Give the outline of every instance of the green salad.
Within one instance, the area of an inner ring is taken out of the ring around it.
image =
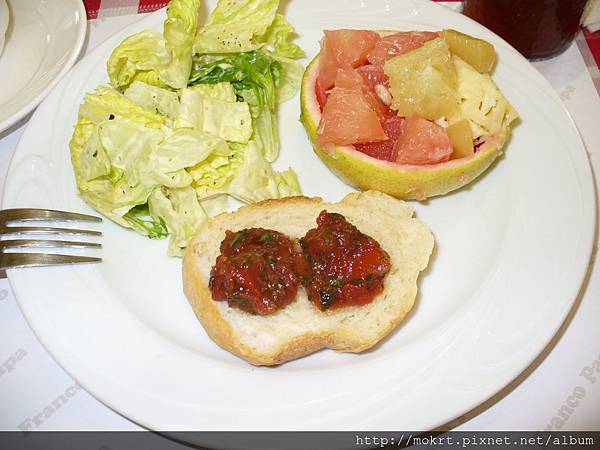
[[[294,29],[278,11],[279,0],[220,0],[202,27],[198,23],[199,0],[171,0],[162,32],[146,30],[124,39],[112,53],[106,65],[110,84],[85,95],[70,144],[71,157],[79,192],[83,199],[95,209],[119,224],[151,238],[163,238],[170,235],[169,255],[180,255],[200,224],[208,217],[228,209],[229,197],[248,202],[300,194],[300,188],[294,171],[275,172],[271,165],[279,153],[279,139],[275,111],[276,105],[293,97],[299,88],[304,67],[296,60],[306,55],[292,40]]]

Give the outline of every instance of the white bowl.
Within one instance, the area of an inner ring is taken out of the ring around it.
[[[6,36],[4,49],[0,61],[0,133],[19,121],[35,108],[58,81],[76,61],[85,40],[86,28],[86,13],[82,0],[0,0],[0,22],[4,16],[2,5],[7,6],[10,13],[10,24]]]

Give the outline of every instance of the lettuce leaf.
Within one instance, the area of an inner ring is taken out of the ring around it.
[[[189,76],[191,68],[193,46],[198,26],[198,20],[199,0],[171,0],[167,10],[167,19],[164,24],[164,36],[165,46],[170,55],[170,62],[161,74],[161,78],[173,88],[180,88],[186,86]]]
[[[292,59],[302,58],[306,56],[305,52],[297,45],[292,42],[291,41],[295,31],[292,25],[290,25],[282,14],[276,14],[272,23],[261,39],[265,44],[272,47],[273,51],[276,55]]]
[[[188,173],[192,176],[193,180],[192,184],[197,191],[199,198],[203,198],[211,196],[217,193],[226,193],[226,187],[233,178],[241,164],[245,147],[243,144],[230,143],[226,153],[213,152],[208,158],[195,166],[188,169]]]
[[[130,99],[110,87],[86,95],[84,103],[80,107],[79,120],[70,143],[71,156],[79,193],[91,206],[122,226],[128,227],[151,238],[165,237],[170,229],[179,229],[165,217],[152,214],[156,209],[147,204],[155,191],[160,188],[175,192],[171,198],[178,199],[174,207],[178,214],[194,214],[184,219],[203,217],[203,213],[187,208],[191,200],[181,201],[180,190],[195,192],[191,185],[194,179],[186,169],[198,165],[213,153],[226,154],[230,151],[226,142],[217,136],[190,129],[173,130],[159,123],[164,117],[135,103]],[[178,231],[176,242],[183,242],[182,233]],[[187,234],[191,225],[187,224],[185,228]]]
[[[160,88],[167,89],[171,89],[171,87],[161,80],[157,72],[153,70],[142,70],[140,71],[136,71],[133,75],[131,79],[131,83],[137,81]]]
[[[153,191],[148,201],[150,215],[165,224],[168,231],[171,235],[168,252],[172,256],[180,256],[187,243],[194,235],[198,226],[208,217],[200,205],[197,198],[195,190],[188,186],[188,187],[177,189],[159,188]]]
[[[72,147],[78,151],[72,155],[74,164],[80,169],[75,172],[79,184],[85,184],[87,181],[110,175],[111,171],[111,164],[109,158],[101,144],[97,128],[94,124],[83,119],[78,125],[74,134],[72,142]],[[81,143],[76,143],[79,139]]]
[[[190,73],[192,57],[192,49],[197,29],[199,0],[172,0],[167,11],[167,18],[164,24],[164,35],[154,30],[145,30],[129,37],[122,41],[120,45],[114,49],[107,63],[107,70],[112,85],[119,90],[124,90],[136,79],[161,87],[168,86],[174,89],[185,88]]]
[[[165,117],[136,103],[111,87],[107,86],[100,86],[95,92],[86,94],[84,98],[84,103],[80,106],[79,113],[79,118],[84,119],[96,125],[107,120],[120,120],[126,117],[129,121],[141,124],[151,128],[161,128],[165,123]]]
[[[225,102],[236,102],[237,100],[235,89],[233,87],[230,82],[222,82],[214,84],[197,84],[189,88],[193,91],[197,93],[200,97],[205,98],[224,101]]]
[[[278,53],[266,52],[270,57],[280,64],[273,69],[278,71],[274,78],[276,82],[275,99],[276,103],[282,103],[294,97],[299,90],[304,72],[304,67],[297,61],[288,57],[279,55]]]
[[[276,104],[294,96],[299,88],[304,68],[295,60],[306,55],[292,40],[295,30],[277,10],[280,0],[220,0],[204,26],[198,30],[199,0],[171,0],[162,32],[146,30],[125,39],[112,53],[106,65],[111,86],[100,86],[95,92],[86,94],[70,144],[71,157],[79,193],[86,202],[113,221],[151,238],[161,238],[171,235],[168,254],[179,255],[200,224],[208,217],[226,210],[229,197],[248,202],[299,194],[300,188],[294,171],[275,172],[270,164],[278,155],[280,145],[275,112]]]
[[[212,58],[199,58],[194,63],[189,83],[192,85],[230,82],[240,97],[249,105],[254,127],[253,139],[258,141],[265,157],[269,161],[275,160],[279,152],[279,138],[275,115],[276,95],[276,90],[283,68],[279,62],[260,51],[252,51],[223,57],[218,59]]]
[[[136,231],[141,233],[147,235],[146,230],[134,227],[134,225],[123,217],[133,208],[139,205],[144,205],[147,201],[155,186],[151,186],[140,184],[133,186],[128,185],[126,181],[121,178],[116,184],[106,177],[103,177],[87,182],[84,190],[80,185],[80,194],[88,204],[101,213],[115,222],[127,228],[132,228]]]
[[[98,127],[99,140],[110,161],[111,166],[122,171],[124,181],[130,186],[142,185],[147,186],[152,186],[156,184],[152,162],[152,155],[157,145],[164,139],[164,134],[161,130],[147,128],[142,125],[121,121],[112,120],[101,123]]]
[[[116,89],[123,90],[131,83],[138,72],[152,72],[152,77],[145,77],[167,84],[160,75],[160,70],[168,64],[169,60],[169,55],[167,50],[161,33],[154,30],[145,30],[123,40],[119,46],[114,49],[107,63],[107,71],[111,83]]]
[[[240,165],[237,169],[233,178],[226,190],[228,194],[242,201],[250,203],[272,198],[279,198],[292,195],[300,195],[300,189],[298,181],[294,172],[290,169],[281,173],[276,173],[261,152],[256,142],[250,141],[243,151],[243,158]]]
[[[160,239],[165,238],[168,234],[168,230],[163,219],[156,219],[150,215],[148,204],[145,204],[136,206],[129,210],[122,218],[129,223],[133,229],[147,236],[151,239]]]
[[[279,4],[279,0],[221,0],[208,18],[206,24],[197,33],[194,44],[194,53],[198,54],[205,53],[234,53],[245,52],[257,49],[264,45],[260,38],[264,35],[274,21]]]
[[[249,104],[242,102],[237,102],[235,94],[231,95],[222,87],[227,83],[220,83],[215,85],[192,86],[194,87],[182,89],[180,101],[181,105],[179,114],[174,125],[177,129],[185,127],[195,129],[218,136],[228,141],[246,143],[250,138],[253,132]],[[220,99],[227,98],[227,100]]]
[[[150,110],[155,111],[158,115],[166,116],[169,124],[173,122],[179,113],[179,99],[178,94],[170,90],[165,89],[139,81],[133,81],[129,87],[125,90],[124,95],[138,105]]]
[[[126,216],[130,210],[147,202],[149,196],[156,186],[150,164],[146,162],[144,156],[150,152],[152,145],[163,135],[160,131],[123,118],[119,120],[106,120],[97,125],[90,122],[81,116],[70,144],[72,162],[79,192],[86,202],[118,224],[148,235],[149,230],[136,221],[128,220]]]
[[[190,129],[177,129],[157,145],[156,149],[153,154],[153,158],[154,168],[161,173],[169,173],[195,166],[206,159],[213,152],[223,153],[228,151],[227,143],[222,139],[212,134]]]
[[[257,87],[241,90],[240,93],[241,97],[250,105],[250,109],[254,123],[254,139],[261,150],[265,158],[270,162],[274,161],[278,156],[280,147],[278,128],[274,111],[274,106],[272,110],[267,103],[269,100],[266,96],[265,90]]]
[[[217,193],[211,195],[199,198],[199,202],[203,209],[209,217],[213,217],[216,215],[226,211],[229,209],[229,196],[224,193]]]

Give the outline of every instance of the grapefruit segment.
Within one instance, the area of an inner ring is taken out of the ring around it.
[[[403,164],[420,165],[437,164],[449,160],[453,150],[452,142],[444,128],[434,123],[422,118],[413,116],[409,116],[404,119],[401,126],[400,134],[396,143],[395,150],[397,155],[396,162]]]
[[[357,67],[363,64],[367,61],[367,55],[373,48],[377,41],[381,39],[378,34],[372,31],[362,30],[352,30],[342,29],[340,30],[326,30],[321,45],[321,53],[326,56],[322,61],[320,68],[320,77],[323,87],[327,90],[333,86],[338,68]]]
[[[360,88],[351,89],[336,87],[330,92],[319,122],[317,133],[317,145],[325,146],[333,144],[340,145],[380,141],[387,138],[381,125],[379,117]]]
[[[393,115],[386,118],[382,125],[385,133],[388,137],[387,140],[362,144],[356,144],[354,147],[359,151],[376,159],[388,161],[395,161],[397,156],[396,142],[401,133],[403,118]]]
[[[343,69],[338,69],[335,81],[335,87],[360,90],[366,100],[379,117],[380,122],[384,122],[385,118],[391,115],[395,115],[394,111],[390,110],[388,106],[384,104],[378,95],[374,92],[370,86],[359,73],[356,69],[350,68]]]
[[[382,67],[387,60],[395,56],[403,54],[420,47],[426,42],[436,38],[440,34],[431,32],[401,32],[384,37],[378,41],[374,47],[369,53],[367,59],[370,64]]]
[[[381,39],[378,34],[373,31],[363,30],[354,30],[343,29],[333,31],[325,30],[325,39],[328,43],[336,61],[339,67],[356,67],[363,64],[367,61],[367,56],[377,42]]]
[[[371,107],[377,115],[381,124],[383,125],[384,120],[391,115],[395,115],[395,111],[393,111],[386,105],[385,105],[377,94],[367,89],[363,89],[363,94],[365,98]]]
[[[324,88],[320,78],[319,77],[316,81],[315,86],[315,91],[317,98],[321,111],[322,111],[327,100],[327,93],[325,88]]]
[[[333,87],[338,67],[338,63],[332,50],[331,49],[332,45],[328,40],[326,35],[321,42],[321,49],[320,53],[324,58],[320,58],[318,83],[323,90],[325,92]]]
[[[370,64],[369,64],[358,67],[356,70],[363,78],[370,88],[374,90],[376,85],[381,85],[389,88],[389,80],[388,76],[384,72],[382,66],[377,66]]]
[[[336,74],[335,81],[335,86],[337,87],[349,89],[356,89],[354,88],[362,89],[367,86],[361,75],[354,69],[350,67],[346,68],[342,68],[338,69]]]

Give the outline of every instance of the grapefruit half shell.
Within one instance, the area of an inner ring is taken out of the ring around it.
[[[301,89],[301,120],[309,137],[315,152],[334,174],[348,184],[362,190],[374,189],[402,199],[424,200],[433,196],[442,195],[465,186],[484,172],[501,153],[506,134],[483,137],[483,142],[472,156],[456,159],[441,163],[426,165],[408,165],[376,159],[357,150],[352,146],[332,146],[321,149],[317,144],[317,130],[321,117],[321,110],[317,100],[315,86],[319,70],[319,54],[311,61],[304,74]]]

